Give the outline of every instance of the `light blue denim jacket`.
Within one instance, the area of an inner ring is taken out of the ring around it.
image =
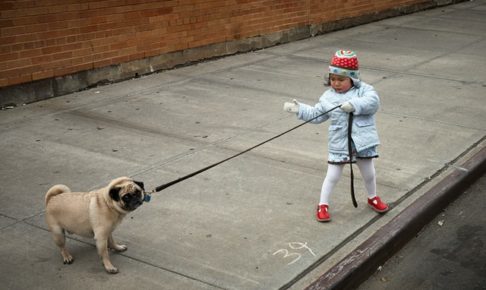
[[[370,85],[358,80],[354,80],[354,86],[345,93],[338,93],[332,88],[328,90],[320,97],[319,102],[313,107],[299,102],[299,111],[297,115],[299,119],[306,121],[310,120],[331,109],[336,106],[348,101],[355,107],[352,129],[352,139],[355,145],[357,152],[377,146],[380,143],[376,127],[374,114],[378,111],[380,100],[374,88]],[[348,139],[347,135],[348,121],[349,114],[339,108],[310,122],[318,124],[330,119],[331,123],[329,127],[328,142],[328,149],[330,153],[348,154]]]

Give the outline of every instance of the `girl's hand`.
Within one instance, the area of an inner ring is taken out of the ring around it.
[[[296,99],[293,99],[292,102],[285,102],[284,105],[283,110],[290,113],[298,113],[299,111],[299,104]]]
[[[344,112],[350,113],[355,111],[355,109],[351,103],[350,102],[346,102],[340,105],[341,110],[346,111]]]

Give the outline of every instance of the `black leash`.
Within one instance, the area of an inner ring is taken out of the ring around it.
[[[307,121],[288,130],[275,136],[256,145],[243,151],[225,159],[194,172],[162,185],[156,187],[152,192],[158,192],[171,186],[197,175],[214,167],[230,160],[248,152],[273,140],[298,128],[326,114],[340,107],[340,104],[327,111]],[[355,202],[353,198],[354,204]],[[353,195],[354,198],[354,192]]]
[[[354,177],[352,165],[352,133],[353,113],[351,112],[349,113],[348,124],[348,152],[349,156],[350,174],[350,178],[351,196],[354,207],[357,208],[358,206],[355,196],[354,185]]]

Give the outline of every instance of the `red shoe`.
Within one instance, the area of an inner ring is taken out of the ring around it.
[[[328,222],[332,219],[331,218],[328,211],[328,205],[322,204],[323,205],[318,205],[317,209],[317,213],[316,215],[317,221],[322,222]]]
[[[375,198],[369,199],[368,200],[368,205],[375,211],[379,213],[384,213],[388,211],[389,209],[388,205],[386,203],[382,202],[380,198],[377,196],[373,197]]]

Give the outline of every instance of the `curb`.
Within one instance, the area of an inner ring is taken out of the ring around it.
[[[455,170],[402,211],[402,212],[381,228],[338,263],[304,289],[310,290],[335,289],[354,289],[367,279],[376,271],[377,267],[381,265],[400,249],[449,204],[459,196],[476,180],[486,172],[486,146],[461,165],[460,170]]]

